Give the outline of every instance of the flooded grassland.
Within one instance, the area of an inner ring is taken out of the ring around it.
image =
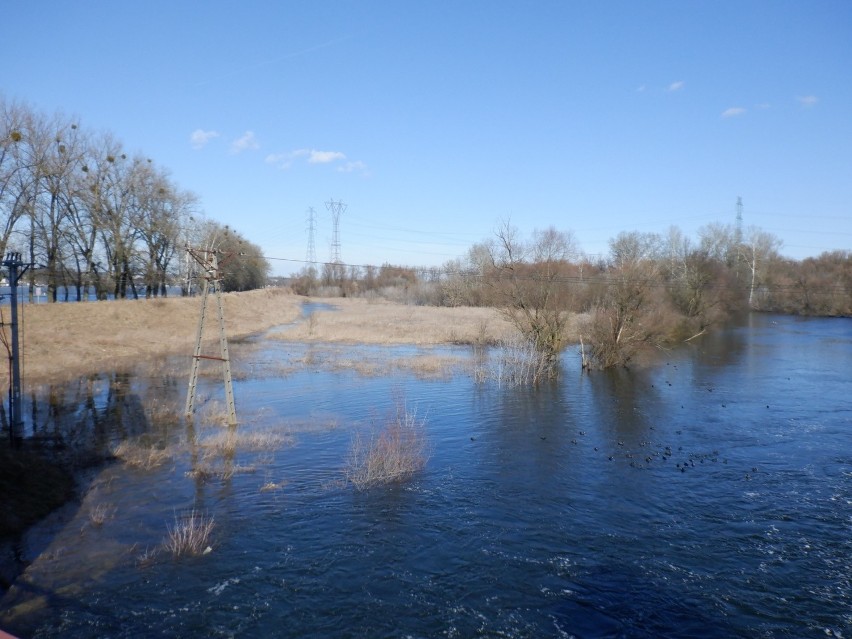
[[[581,374],[576,353],[566,352],[560,381],[537,388],[509,387],[479,373],[501,357],[497,346],[371,345],[289,337],[285,330],[232,343],[239,425],[227,426],[217,366],[211,365],[201,380],[201,412],[191,424],[182,420],[187,359],[178,359],[146,373],[93,375],[62,386],[44,387],[31,396],[27,434],[54,441],[60,452],[88,457],[81,495],[34,528],[11,549],[23,570],[0,602],[0,627],[24,636],[414,636],[617,637],[850,636],[852,600],[852,400],[848,391],[852,333],[850,321],[753,316],[747,324],[698,339],[642,369]],[[402,407],[422,418],[429,446],[428,462],[409,480],[359,491],[345,481],[348,456],[355,434],[372,435]],[[215,522],[201,553],[176,556],[163,543],[193,512]],[[328,316],[320,314],[293,327],[317,336]]]

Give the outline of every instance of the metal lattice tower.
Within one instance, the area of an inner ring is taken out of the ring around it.
[[[742,243],[743,233],[742,234],[743,214],[743,208],[742,197],[737,198],[736,212],[737,210],[736,221],[736,242],[738,245]]]
[[[341,253],[341,248],[339,232],[339,222],[340,216],[347,208],[345,204],[339,200],[336,202],[332,199],[324,204],[331,214],[333,227],[331,249],[331,256],[330,263],[337,265],[342,264]]]
[[[306,259],[309,268],[313,268],[317,261],[315,247],[316,214],[314,207],[309,207],[307,211],[307,221],[308,243]]]
[[[185,411],[187,418],[191,419],[194,413],[200,359],[220,361],[222,366],[229,425],[237,425],[227,336],[224,315],[221,280],[222,276],[221,267],[235,256],[231,253],[221,264],[218,260],[218,250],[201,250],[186,246],[187,252],[202,269],[204,282],[199,320],[189,382]],[[201,354],[208,299],[211,293],[215,295],[217,308],[219,341],[220,351],[218,356],[206,355]]]

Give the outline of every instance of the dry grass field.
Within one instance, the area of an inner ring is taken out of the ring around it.
[[[285,340],[346,343],[434,345],[439,344],[493,344],[515,334],[515,328],[498,312],[492,308],[415,306],[358,298],[320,300],[332,305],[334,310],[320,310],[287,331],[277,333],[274,337]]]
[[[191,355],[194,346],[200,308],[200,298],[161,298],[145,300],[24,305],[19,312],[23,373],[29,382],[55,382],[69,380],[84,374],[121,368],[159,356],[181,352]],[[296,320],[301,311],[300,300],[287,290],[269,290],[223,294],[224,311],[229,338],[245,336]],[[204,339],[211,342],[218,339],[218,322],[214,297],[209,297]],[[0,372],[0,384],[8,385],[8,369]],[[9,322],[9,308],[3,308],[3,322]]]
[[[32,383],[59,382],[95,372],[123,369],[144,362],[151,362],[170,354],[192,354],[200,309],[200,298],[163,298],[150,300],[24,305],[20,311],[22,363],[25,379]],[[333,305],[334,311],[317,311],[307,318],[302,316],[302,299],[282,288],[223,295],[227,331],[230,340],[282,326],[287,327],[270,335],[276,339],[336,343],[397,344],[429,345],[459,343],[495,343],[514,334],[514,329],[496,310],[484,308],[445,308],[403,305],[382,301],[340,298],[313,300]],[[213,343],[218,337],[215,298],[209,298],[204,338]],[[8,370],[0,370],[0,385],[8,386]],[[2,321],[9,322],[9,308],[4,308]]]

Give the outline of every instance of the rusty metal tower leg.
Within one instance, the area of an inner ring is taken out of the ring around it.
[[[209,279],[205,278],[203,290],[201,307],[197,331],[195,348],[191,366],[191,371],[185,410],[185,415],[190,418],[194,413],[194,407],[199,365],[201,357],[201,349],[207,303],[209,284]]]
[[[231,373],[227,336],[225,326],[223,303],[221,293],[221,287],[218,281],[214,283],[217,303],[219,324],[220,352],[223,368],[223,373],[226,397],[226,401],[228,412],[229,424],[234,425],[237,423]]]

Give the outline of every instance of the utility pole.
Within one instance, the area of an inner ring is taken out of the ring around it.
[[[9,392],[10,416],[10,438],[14,442],[22,429],[21,390],[18,324],[18,283],[20,279],[29,268],[31,264],[23,264],[20,253],[9,252],[2,264],[9,269],[9,282],[11,289],[11,322],[12,344],[10,357],[11,361],[11,384]]]
[[[232,258],[233,254],[229,255],[220,266],[218,260],[217,250],[197,250],[187,246],[187,253],[202,267],[204,280],[200,313],[185,410],[186,417],[191,418],[194,413],[199,364],[201,359],[213,360],[222,362],[228,417],[228,423],[233,426],[237,423],[230,365],[227,336],[225,328],[224,315],[221,293],[221,275],[220,268]],[[201,351],[207,303],[211,288],[216,298],[218,314],[220,356],[201,355]]]

